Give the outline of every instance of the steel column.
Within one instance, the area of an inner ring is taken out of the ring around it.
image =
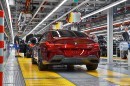
[[[107,11],[107,57],[108,59],[107,60],[108,64],[113,64],[113,8],[109,8]]]
[[[4,54],[3,52],[4,46],[4,11],[1,11],[0,9],[0,86],[3,86],[3,74],[2,70],[3,66],[2,68],[3,60],[4,56],[3,58]]]

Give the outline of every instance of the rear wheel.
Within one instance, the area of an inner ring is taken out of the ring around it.
[[[67,70],[74,70],[74,65],[67,65]]]
[[[42,59],[40,51],[38,51],[38,69],[41,71],[45,70],[49,67],[48,66],[42,63]]]
[[[47,69],[47,65],[44,65],[40,60],[38,63],[38,68],[41,72],[42,71]]]
[[[32,64],[37,64],[37,61],[36,63],[35,58],[32,57]]]
[[[90,64],[85,66],[88,68],[86,69],[91,70],[96,70],[98,66],[98,64]]]

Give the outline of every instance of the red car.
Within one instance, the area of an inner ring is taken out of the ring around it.
[[[90,39],[87,35],[81,32],[68,30],[51,30],[53,31],[48,31],[43,34],[39,40],[39,41],[35,47],[34,47],[33,51],[32,64],[33,64],[37,63],[38,65],[39,70],[45,70],[48,66],[49,65],[67,65],[67,68],[74,68],[74,65],[86,65],[87,69],[90,70],[95,70],[97,69],[100,57],[100,51],[99,44]]]

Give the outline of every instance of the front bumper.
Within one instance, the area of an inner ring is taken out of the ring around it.
[[[50,64],[68,64],[79,65],[86,64],[99,63],[99,58],[94,55],[90,55],[87,57],[81,57],[83,58],[79,57],[66,57],[62,55],[55,55],[49,63]]]

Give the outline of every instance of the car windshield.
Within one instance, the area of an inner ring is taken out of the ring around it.
[[[76,37],[89,37],[84,33],[76,31],[72,31],[78,36]]]
[[[77,37],[73,32],[65,30],[61,31],[58,31],[61,37]]]

